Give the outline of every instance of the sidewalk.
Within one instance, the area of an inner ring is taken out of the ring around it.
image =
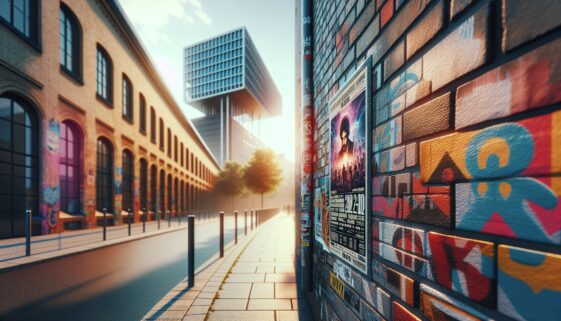
[[[300,300],[295,281],[294,260],[294,222],[292,217],[282,214],[267,222],[241,240],[239,244],[226,252],[224,259],[216,262],[196,276],[195,288],[187,289],[185,281],[181,283],[167,295],[147,314],[143,320],[212,321],[289,321],[293,320],[312,321],[311,313],[304,300]]]

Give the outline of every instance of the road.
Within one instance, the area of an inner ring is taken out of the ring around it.
[[[79,320],[84,321],[138,321],[170,290],[187,276],[187,233],[185,228],[177,231],[79,254],[7,272],[0,274],[0,321],[31,321],[35,320],[48,321],[52,320],[63,321]],[[213,221],[196,225],[195,240],[195,263],[196,269],[218,253],[218,219]],[[225,217],[225,244],[232,242],[234,233],[234,217]],[[243,216],[239,221],[238,235],[243,235]]]

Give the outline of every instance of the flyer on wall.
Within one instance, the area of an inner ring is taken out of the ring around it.
[[[369,83],[370,59],[368,59],[355,73],[333,99],[329,105],[330,117],[330,161],[329,240],[331,252],[364,274],[368,274],[368,264],[370,248],[368,239],[369,233],[367,211],[369,202],[368,197],[368,183],[370,139],[369,130]]]

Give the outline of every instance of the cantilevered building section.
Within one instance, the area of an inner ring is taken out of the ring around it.
[[[264,118],[280,115],[282,109],[281,97],[273,81],[245,27],[243,27],[192,45],[185,49],[185,94],[186,102],[205,114],[203,118],[193,119],[193,123],[209,147],[221,164],[228,160],[246,161],[251,155],[255,148],[261,146],[261,141],[247,128],[254,128],[254,122]]]

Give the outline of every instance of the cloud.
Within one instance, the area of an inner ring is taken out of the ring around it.
[[[120,0],[122,6],[125,10],[128,16],[144,39],[154,44],[165,42],[170,42],[164,29],[172,18],[182,20],[191,25],[195,25],[198,21],[206,25],[212,25],[212,18],[206,13],[200,0],[157,0],[157,5],[154,5],[154,0]]]

